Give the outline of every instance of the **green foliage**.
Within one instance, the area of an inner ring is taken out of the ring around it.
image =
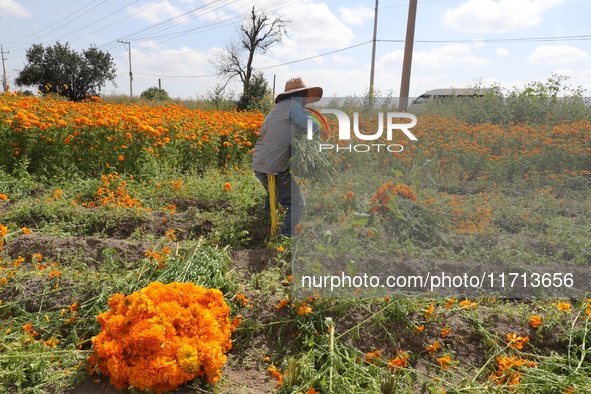
[[[206,102],[210,105],[216,110],[224,110],[224,111],[236,109],[236,103],[233,98],[234,94],[233,92],[225,92],[225,88],[219,84],[212,89],[208,91],[205,98]]]
[[[252,77],[250,82],[245,91],[238,100],[237,107],[238,110],[254,111],[259,111],[263,113],[268,113],[272,109],[274,104],[273,101],[272,92],[262,72],[257,72]]]
[[[436,114],[463,120],[470,124],[486,123],[495,124],[514,124],[521,123],[553,125],[565,120],[572,121],[591,120],[591,106],[583,97],[584,90],[580,87],[576,87],[566,84],[569,77],[553,73],[545,82],[535,81],[529,82],[522,88],[515,87],[504,95],[501,87],[497,83],[485,88],[479,79],[474,84],[475,88],[485,89],[487,93],[482,97],[456,97],[443,100],[430,100],[424,105],[410,106],[410,111],[418,115],[428,114],[432,116]]]
[[[57,43],[53,46],[49,46],[45,48],[40,44],[34,44],[26,53],[27,63],[24,69],[20,71],[16,81],[17,86],[37,86],[39,91],[45,94],[56,93],[73,101],[83,100],[90,96],[98,94],[107,81],[115,82],[116,73],[115,64],[110,54],[103,52],[92,46],[80,54],[70,49],[68,44]]]
[[[165,101],[171,99],[166,91],[166,90],[155,87],[150,87],[141,93],[140,97],[145,100],[156,101]]]

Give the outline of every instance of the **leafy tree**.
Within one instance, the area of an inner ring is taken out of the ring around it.
[[[19,72],[16,82],[17,86],[37,86],[39,91],[43,93],[56,93],[74,101],[84,100],[89,95],[97,95],[108,80],[114,83],[116,75],[116,67],[110,54],[103,52],[92,46],[80,54],[70,49],[68,44],[62,44],[58,42],[53,46],[45,48],[40,44],[34,44],[26,53],[27,63],[23,70]]]
[[[142,92],[140,96],[142,99],[149,100],[154,100],[161,101],[170,100],[170,98],[166,90],[155,87],[151,87]]]
[[[242,22],[238,34],[238,42],[234,41],[227,45],[225,51],[221,52],[212,62],[217,74],[228,78],[226,83],[233,78],[238,76],[243,84],[244,92],[246,92],[253,74],[253,61],[256,52],[265,53],[274,44],[281,41],[286,31],[285,26],[289,21],[281,16],[274,16],[269,12],[257,9],[253,6],[249,12],[242,16]]]
[[[250,83],[245,90],[245,91],[241,96],[237,104],[237,110],[242,110],[253,111],[258,110],[264,113],[268,113],[272,109],[274,104],[272,92],[267,81],[264,77],[263,73],[259,71],[254,74]]]

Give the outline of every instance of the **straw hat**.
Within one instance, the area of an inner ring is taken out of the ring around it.
[[[306,87],[306,86],[301,78],[297,77],[298,78],[293,78],[287,81],[285,87],[285,92],[278,94],[274,102],[277,103],[285,96],[297,92],[303,91],[307,91],[307,96],[308,98],[307,103],[315,102],[321,99],[323,93],[323,89],[319,87]]]

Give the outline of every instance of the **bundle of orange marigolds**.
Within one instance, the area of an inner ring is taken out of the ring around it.
[[[132,386],[139,390],[172,391],[184,383],[200,376],[205,376],[211,385],[221,378],[220,370],[227,360],[225,355],[231,348],[231,334],[234,328],[229,319],[229,308],[219,290],[202,288],[191,283],[177,283],[165,284],[154,282],[132,295],[115,294],[108,300],[109,312],[101,313],[97,318],[102,327],[101,333],[92,340],[94,351],[89,360],[91,374],[97,370],[110,377],[111,383],[118,389],[126,389]]]

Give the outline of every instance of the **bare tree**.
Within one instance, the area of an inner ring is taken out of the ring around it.
[[[270,12],[262,10],[257,10],[254,6],[247,13],[242,16],[242,22],[238,34],[238,41],[234,41],[228,44],[223,52],[221,52],[211,61],[218,75],[227,77],[226,83],[233,78],[238,76],[242,82],[245,90],[248,88],[253,72],[253,61],[256,52],[263,53],[267,52],[272,45],[281,41],[286,32],[285,26],[290,21],[282,16],[274,16]]]

